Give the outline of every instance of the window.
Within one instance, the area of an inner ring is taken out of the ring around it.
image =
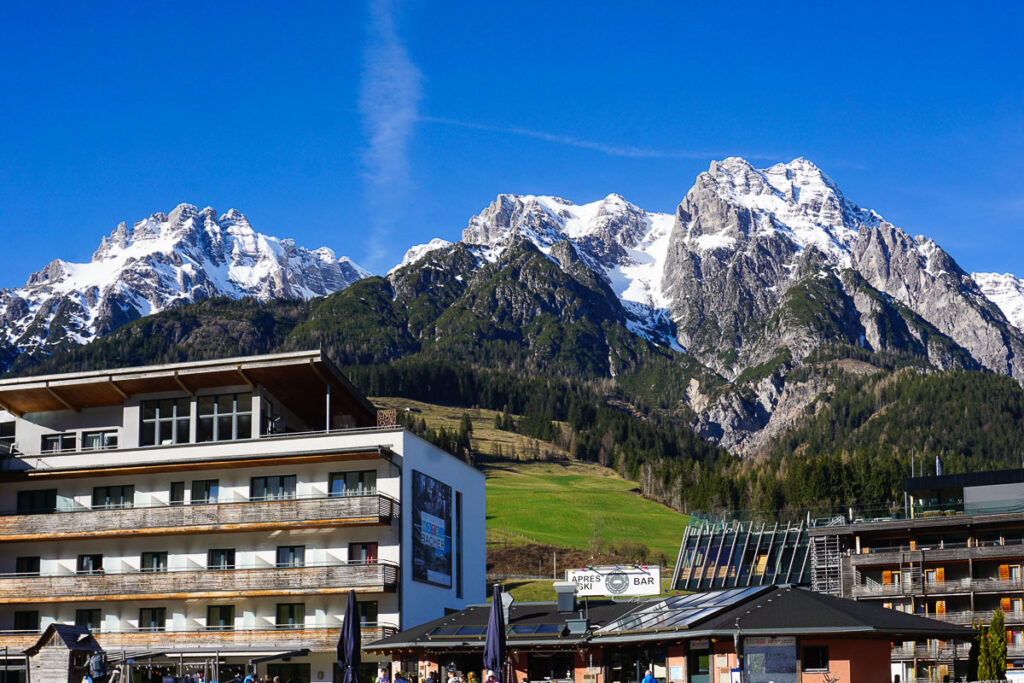
[[[213,570],[232,569],[235,567],[235,549],[212,549],[208,551],[208,558],[207,569]]]
[[[273,404],[265,399],[261,399],[261,435],[277,434],[285,432],[284,418],[278,415]]]
[[[217,503],[219,495],[219,480],[214,479],[210,480],[196,480],[192,482],[191,499],[191,504]]]
[[[90,555],[79,555],[77,562],[77,574],[99,574],[103,573],[103,554],[92,554]]]
[[[184,505],[185,491],[185,482],[172,482],[170,485],[170,492],[169,501],[170,505],[175,506]]]
[[[0,422],[0,453],[8,453],[14,451],[15,437],[15,427],[16,423],[13,421]]]
[[[277,548],[277,567],[300,567],[304,566],[305,546],[282,546]]]
[[[84,627],[92,631],[100,629],[102,625],[100,609],[76,609],[75,626]]]
[[[145,446],[185,443],[189,442],[190,408],[190,401],[186,398],[141,401],[141,420],[140,445]]]
[[[377,558],[378,544],[375,542],[371,543],[349,543],[349,563],[355,563],[376,564]]]
[[[167,564],[168,552],[144,552],[141,557],[140,568],[141,572],[167,572]]]
[[[82,436],[82,450],[96,450],[115,449],[118,445],[118,435],[116,431],[111,430],[99,431],[84,432]]]
[[[165,631],[166,627],[166,615],[165,608],[161,607],[154,607],[150,608],[140,608],[138,627],[140,631]]]
[[[248,439],[252,437],[252,395],[248,393],[242,394],[229,394],[214,396],[203,396],[198,399],[198,422],[197,441],[203,442]]]
[[[368,495],[376,494],[376,471],[372,470],[362,471],[335,473],[330,474],[330,496]]]
[[[377,601],[360,601],[357,604],[361,624],[365,626],[376,625],[378,620],[378,605]]]
[[[277,605],[276,620],[276,627],[296,629],[304,627],[305,617],[305,605],[302,603],[286,603]]]
[[[65,451],[74,451],[76,448],[76,437],[75,433],[67,433],[65,434],[53,434],[43,435],[41,441],[41,452],[46,453]]]
[[[52,513],[56,511],[57,489],[49,489],[47,490],[19,491],[17,498],[17,513],[24,514]]]
[[[250,500],[269,500],[292,499],[296,497],[296,475],[274,475],[270,476],[251,477]]]
[[[233,630],[234,626],[234,605],[210,605],[207,609],[207,630]]]
[[[40,556],[26,556],[16,558],[16,573],[20,575],[25,575],[36,576],[40,575]]]
[[[94,487],[93,493],[92,504],[92,509],[120,509],[133,507],[134,501],[134,485],[118,485],[116,486],[110,486]]]
[[[15,631],[32,632],[39,632],[39,612],[34,610],[29,611],[14,611],[14,621],[13,625]]]
[[[829,670],[829,659],[828,646],[803,646],[802,667],[803,671],[814,672],[814,671],[823,672]]]

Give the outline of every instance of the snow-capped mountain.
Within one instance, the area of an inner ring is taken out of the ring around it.
[[[598,201],[580,205],[552,196],[499,195],[485,210],[470,219],[461,243],[472,246],[484,262],[493,262],[517,239],[527,239],[555,261],[554,248],[563,242],[617,294],[633,331],[659,343],[687,349],[712,369],[730,378],[788,348],[800,358],[819,346],[825,333],[832,343],[846,343],[874,349],[920,353],[941,368],[968,356],[990,369],[1024,379],[1024,336],[1015,326],[1021,317],[1012,313],[1010,294],[998,295],[984,277],[986,291],[933,241],[910,235],[846,198],[833,180],[805,158],[759,170],[741,158],[727,158],[700,174],[673,214],[647,212],[615,194]],[[805,319],[809,313],[795,311],[794,295],[814,300],[815,294],[794,289],[821,286],[824,275],[833,278],[839,307],[820,320]],[[411,266],[427,252],[452,248],[438,241],[409,252],[398,268]],[[806,328],[828,326],[827,332]]]
[[[122,222],[100,244],[89,263],[72,263],[57,259],[30,276],[23,288],[0,290],[0,343],[17,352],[35,352],[82,344],[125,323],[168,308],[214,296],[305,299],[338,291],[369,273],[344,256],[339,258],[328,247],[312,250],[297,246],[292,240],[271,237],[255,232],[244,215],[233,209],[220,216],[212,209],[181,204],[168,214],[156,213],[130,227]]]

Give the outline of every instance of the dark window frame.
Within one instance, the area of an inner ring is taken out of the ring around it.
[[[191,495],[190,504],[214,504],[218,502],[219,494],[219,479],[206,479],[204,480],[193,480],[191,483]],[[206,493],[205,497],[196,493]]]
[[[296,545],[292,546],[278,546],[276,550],[276,566],[280,568],[299,567],[305,566],[305,545]],[[283,555],[290,555],[292,559],[288,560],[283,559]]]
[[[206,631],[229,631],[234,630],[235,615],[235,607],[232,603],[231,605],[207,605]],[[215,612],[220,615],[218,619],[219,623],[215,625],[211,624],[213,620],[212,617]],[[227,620],[223,619],[223,610],[231,617]]]
[[[138,630],[146,632],[161,632],[166,631],[166,607],[144,607],[139,610]]]
[[[103,554],[93,553],[88,554],[82,554],[78,555],[76,563],[76,574],[81,575],[92,575],[105,573],[103,562],[104,557]]]
[[[115,429],[106,429],[104,430],[91,430],[82,432],[82,451],[109,450],[117,449],[118,445],[118,431]],[[87,445],[87,442],[96,437],[99,437],[100,445]]]
[[[144,551],[140,557],[140,572],[145,573],[162,573],[168,571],[168,551]],[[152,561],[147,564],[147,559]],[[154,564],[157,566],[149,566]]]
[[[236,568],[236,549],[232,548],[221,548],[217,549],[209,549],[207,556],[207,570],[230,570]],[[215,553],[222,554],[222,558],[219,562],[215,562]]]
[[[181,506],[185,504],[185,481],[179,481],[177,482],[171,482],[169,489],[169,505],[174,506]]]
[[[77,450],[77,432],[64,432],[60,433],[45,434],[41,436],[40,449],[41,453],[72,452]]]
[[[35,489],[33,490],[22,490],[17,492],[17,510],[18,514],[48,514],[56,512],[57,508],[58,489]]]
[[[144,400],[140,402],[140,421],[139,442],[140,446],[155,446],[181,444],[190,442],[191,421],[191,399],[178,397],[171,399],[160,399]],[[160,439],[163,425],[169,425],[170,431],[170,439]],[[151,424],[153,435],[147,435],[147,428]],[[152,409],[152,417],[146,416]],[[164,441],[171,442],[165,445]]]
[[[232,441],[252,439],[253,394],[249,392],[240,392],[200,396],[197,400],[197,430],[196,439],[197,443]],[[230,396],[231,408],[222,407],[222,401]],[[224,429],[228,428],[229,434],[224,435]]]
[[[122,509],[134,508],[134,484],[124,484],[119,485],[98,486],[93,488],[92,501],[91,508],[95,510]],[[103,500],[108,502],[97,503],[97,500]]]
[[[34,633],[40,631],[40,616],[38,610],[16,610],[13,614],[13,626],[15,631]]]
[[[279,629],[300,629],[305,627],[305,603],[277,603],[275,611],[275,627]],[[286,620],[281,620],[283,612]]]
[[[20,556],[16,558],[16,574],[23,576],[40,576],[41,556]]]
[[[85,627],[92,631],[98,631],[102,630],[102,625],[103,619],[102,610],[98,608],[78,608],[75,614],[75,626]],[[95,620],[91,619],[95,616]]]
[[[806,672],[813,673],[828,672],[830,662],[828,645],[803,645],[801,655],[801,669]]]
[[[288,475],[263,475],[251,477],[249,497],[251,501],[291,500],[296,498],[297,482],[297,475],[290,474]]]
[[[344,472],[331,472],[328,481],[328,496],[335,497],[377,495],[377,470],[356,470]],[[355,486],[349,487],[350,478],[355,480]],[[372,485],[368,484],[369,475],[372,475]],[[336,486],[338,482],[342,486]]]

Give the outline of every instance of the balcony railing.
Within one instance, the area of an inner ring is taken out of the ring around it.
[[[398,518],[399,503],[386,495],[372,495],[300,498],[143,507],[126,507],[115,509],[87,509],[40,514],[16,514],[0,515],[0,542],[42,539],[64,540],[107,536],[182,533],[210,533],[220,531],[244,531],[246,527],[257,529],[285,524],[302,526],[303,521],[321,526],[326,522],[335,521],[343,525],[385,524]]]
[[[916,659],[920,660],[949,661],[968,658],[970,643],[949,643],[942,645],[928,645],[924,644],[912,645],[898,645],[891,650],[891,660],[899,661]]]
[[[78,445],[74,448],[61,449],[57,448],[43,448],[39,445],[30,446],[20,443],[0,443],[0,454],[16,456],[22,458],[99,454],[112,451],[163,449],[173,449],[192,446],[223,446],[268,441],[273,441],[344,434],[348,435],[371,434],[403,430],[401,426],[391,425],[389,426],[351,427],[303,431],[294,431],[260,435],[246,439],[139,445],[118,444],[99,447],[88,447],[84,445]]]
[[[160,572],[102,573],[48,576],[0,575],[0,604],[19,604],[39,602],[65,602],[87,599],[104,601],[125,600],[210,598],[292,594],[322,594],[337,593],[353,589],[374,592],[390,591],[398,584],[398,565],[386,562],[360,562],[290,567],[173,570]]]
[[[93,631],[94,635],[103,648],[109,652],[120,650],[159,650],[163,652],[184,649],[229,651],[234,650],[295,650],[307,648],[313,651],[335,651],[339,638],[340,627],[320,627],[311,626],[294,629],[246,629],[213,631],[207,630],[179,631],[175,630],[157,631]],[[19,652],[35,644],[39,638],[40,632],[0,631],[0,641],[13,652]],[[361,625],[361,644],[368,644],[395,634],[398,630],[394,625],[372,623]]]
[[[853,585],[853,597],[883,597],[907,595],[927,595],[954,594],[968,592],[1008,592],[1024,591],[1024,583],[1019,579],[977,578],[967,578],[938,582],[928,582],[915,578],[911,580],[904,580],[899,583],[886,584],[872,582],[860,583]]]
[[[993,615],[993,610],[977,610],[971,611],[954,611],[938,614],[933,613],[929,614],[917,613],[921,616],[949,623],[970,626],[976,623],[989,623]],[[1008,611],[1004,613],[1005,623],[1009,625],[1014,624],[1024,624],[1024,612],[1020,611]]]

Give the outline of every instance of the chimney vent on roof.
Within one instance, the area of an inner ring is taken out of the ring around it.
[[[560,581],[553,584],[555,590],[557,595],[557,608],[559,613],[576,612],[576,583],[569,581]]]

